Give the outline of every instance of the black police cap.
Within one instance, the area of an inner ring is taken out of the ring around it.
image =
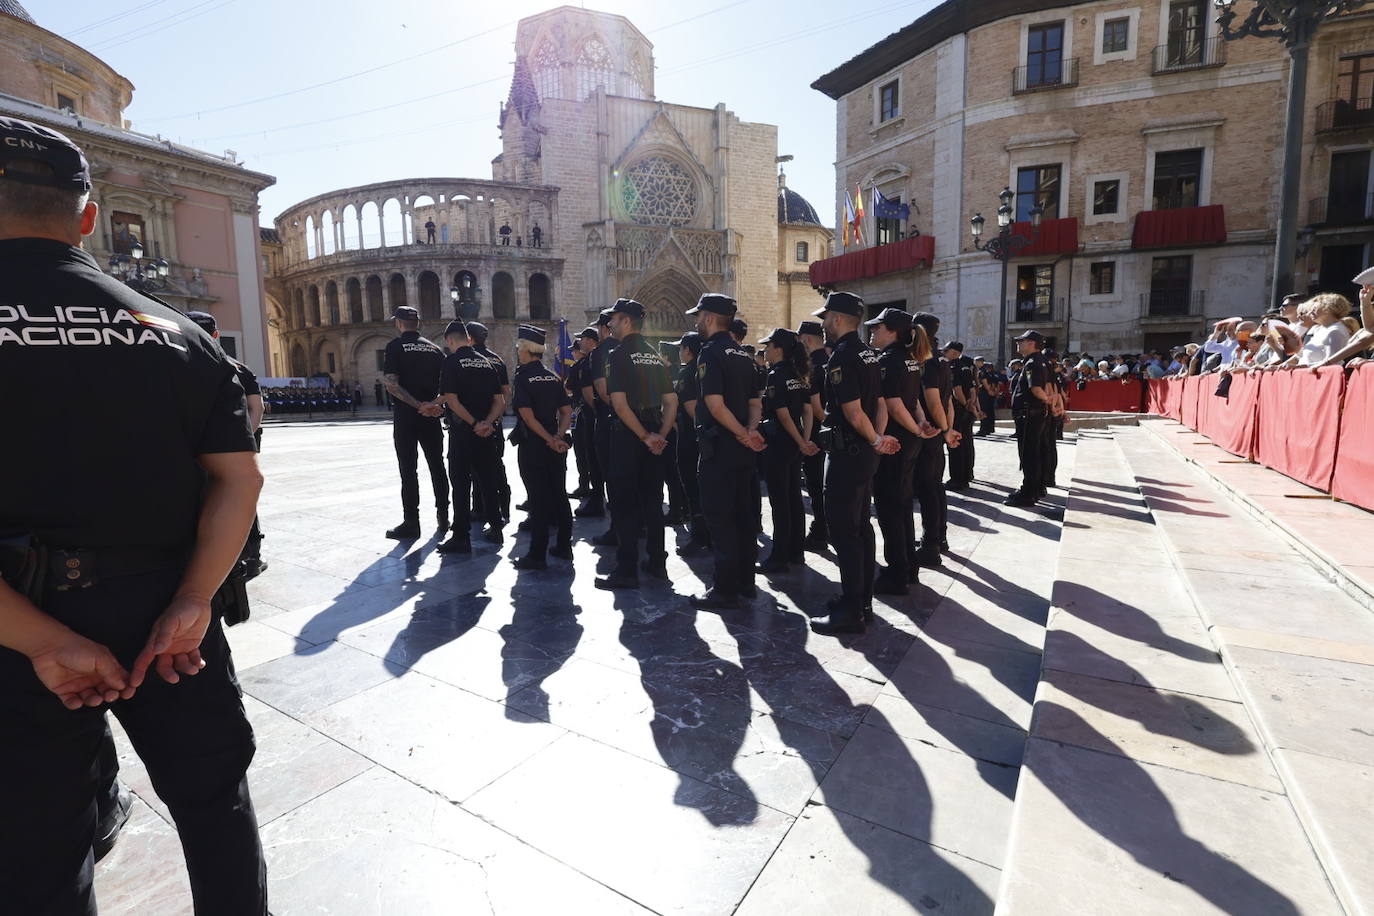
[[[469,326],[460,320],[455,320],[448,323],[445,330],[444,335],[449,336],[456,335],[463,338],[467,338],[471,336],[469,332]]]
[[[212,336],[217,333],[217,322],[213,315],[207,312],[201,311],[188,311],[185,316]]]
[[[958,341],[952,341],[944,345],[944,350],[954,350],[962,354],[965,348],[963,343]]]
[[[810,320],[805,320],[799,323],[797,331],[798,335],[808,335],[820,337],[824,335],[823,325],[819,322]]]
[[[690,331],[683,334],[680,339],[670,343],[673,345],[690,349],[694,353],[699,353],[704,345],[704,338],[698,333],[694,331]]]
[[[817,317],[822,317],[826,312],[831,311],[856,317],[862,317],[867,312],[863,299],[857,295],[847,292],[840,291],[830,293],[827,297],[825,305],[812,314]]]
[[[730,322],[729,331],[731,335],[741,339],[748,334],[748,323],[741,318],[736,317]]]
[[[922,312],[913,313],[912,321],[914,325],[919,325],[930,335],[934,335],[938,330],[940,326],[940,321],[939,317],[930,313]]]
[[[397,306],[394,310],[392,317],[393,320],[418,321],[420,317],[418,310],[413,307],[407,306]]]
[[[760,344],[773,344],[785,349],[790,347],[798,342],[798,335],[789,329],[783,328],[776,328],[768,335],[757,342]]]
[[[596,324],[597,327],[607,327],[613,314],[614,314],[613,308],[607,308],[599,312]]]
[[[517,339],[524,340],[543,346],[546,341],[546,333],[544,329],[534,326],[521,324],[517,331]]]
[[[1018,341],[1025,340],[1030,340],[1042,345],[1045,340],[1044,336],[1039,332],[1030,328],[1014,339]]]
[[[901,331],[908,331],[912,326],[912,316],[900,308],[887,307],[878,316],[866,322],[866,326],[884,325],[892,330]]]
[[[588,326],[579,333],[578,337],[599,341],[600,336],[596,326]]]
[[[468,336],[476,340],[485,341],[489,334],[488,328],[482,323],[475,321],[470,321],[466,325]]]
[[[729,317],[733,317],[739,309],[736,300],[723,294],[711,293],[705,293],[699,299],[697,305],[686,311],[686,315],[694,315],[704,311]]]
[[[80,149],[66,136],[49,128],[17,118],[0,117],[0,178],[80,193],[89,191],[92,186],[88,162]]]
[[[634,299],[620,298],[608,311],[612,314],[624,314],[636,319],[642,319],[645,315],[645,309],[643,305]]]

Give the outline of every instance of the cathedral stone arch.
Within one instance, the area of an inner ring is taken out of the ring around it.
[[[598,88],[603,90],[608,94],[615,94],[614,78],[615,68],[613,59],[609,49],[599,36],[593,35],[584,40],[579,50],[575,65],[576,87],[576,100],[582,101],[590,97]]]
[[[564,63],[560,57],[556,44],[546,36],[537,47],[532,60],[533,78],[537,94],[540,100],[563,97],[562,78]]]

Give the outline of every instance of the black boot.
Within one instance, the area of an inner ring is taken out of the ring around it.
[[[420,527],[418,519],[411,518],[404,521],[399,525],[385,532],[385,536],[392,539],[401,540],[416,539],[420,537]]]

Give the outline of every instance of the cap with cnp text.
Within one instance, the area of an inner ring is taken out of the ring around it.
[[[831,311],[856,317],[862,317],[866,311],[864,301],[861,297],[848,292],[838,291],[829,294],[823,307],[813,312],[813,316],[822,317],[826,312]]]
[[[704,311],[726,316],[734,316],[738,308],[736,300],[726,295],[714,293],[707,293],[701,295],[696,306],[686,311],[686,315],[694,315]]]
[[[92,187],[88,163],[83,153],[70,139],[58,132],[34,123],[14,118],[0,117],[0,178],[80,193],[89,191]]]

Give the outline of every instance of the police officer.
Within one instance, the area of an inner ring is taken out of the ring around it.
[[[774,574],[787,572],[791,563],[804,563],[804,518],[802,506],[801,464],[803,456],[820,450],[811,440],[812,415],[809,396],[811,367],[806,349],[794,331],[777,327],[769,336],[759,341],[770,367],[762,403],[763,414],[759,429],[767,444],[763,456],[764,477],[767,485],[773,529],[771,554],[759,567],[760,572]]]
[[[575,510],[575,515],[582,517],[602,517],[605,513],[605,469],[597,445],[598,406],[593,381],[593,371],[595,364],[595,353],[601,345],[601,333],[597,326],[590,326],[582,331],[578,339],[578,349],[586,355],[574,367],[577,371],[570,379],[569,385],[575,406],[574,443],[580,442],[589,470],[589,490],[582,505]]]
[[[443,362],[439,388],[443,401],[453,416],[449,434],[449,468],[452,479],[454,506],[452,536],[437,548],[440,553],[470,553],[471,494],[474,478],[482,494],[485,521],[484,540],[498,544],[502,541],[502,521],[496,489],[498,484],[500,422],[505,406],[500,372],[494,364],[475,350],[464,321],[451,321],[445,330],[445,338],[451,354]]]
[[[643,305],[632,299],[620,299],[611,310],[609,326],[619,343],[607,361],[606,391],[614,413],[609,425],[611,460],[608,475],[617,542],[616,563],[611,575],[596,580],[597,587],[612,590],[638,587],[639,532],[644,531],[646,558],[642,567],[651,578],[667,580],[663,509],[664,468],[669,434],[676,420],[677,400],[666,365],[651,344],[640,333],[645,314]]]
[[[812,621],[811,629],[820,634],[862,633],[871,614],[876,558],[876,541],[871,521],[872,485],[882,455],[895,454],[901,447],[895,438],[878,432],[887,424],[886,406],[881,396],[881,378],[877,354],[864,343],[857,332],[866,310],[863,299],[849,292],[832,292],[815,316],[822,318],[826,336],[834,348],[827,364],[824,388],[828,430],[821,440],[830,457],[826,478],[827,520],[841,578],[841,594],[826,604],[827,619]]]
[[[473,349],[492,363],[499,372],[501,381],[501,392],[505,404],[510,405],[512,398],[512,388],[507,367],[502,357],[487,347],[489,332],[485,325],[479,322],[473,321],[466,324],[472,343]],[[510,518],[510,503],[511,493],[503,457],[505,452],[505,439],[502,434],[502,425],[498,417],[496,425],[496,451],[498,458],[496,469],[496,491],[498,496],[500,517],[507,522]],[[481,512],[480,499],[480,492],[474,488],[473,493],[475,510]]]
[[[588,374],[591,381],[596,404],[595,445],[597,458],[607,485],[607,505],[612,504],[614,499],[610,486],[611,464],[611,419],[613,414],[606,386],[606,373],[607,361],[619,343],[611,332],[610,325],[613,309],[604,309],[598,314],[597,327],[602,341],[591,356],[592,362]],[[615,513],[612,505],[611,522],[606,531],[592,539],[594,546],[616,546]]]
[[[580,334],[573,342],[573,364],[567,370],[564,382],[573,409],[572,449],[578,474],[578,487],[568,495],[573,498],[586,499],[592,495],[592,478],[594,471],[590,449],[585,439],[586,433],[579,434],[577,430],[582,399],[580,391],[582,386],[581,379],[589,365],[587,358],[590,351],[582,347],[583,338]],[[599,339],[595,329],[589,329],[593,340]],[[585,329],[582,334],[589,332]]]
[[[690,509],[684,483],[676,460],[679,436],[679,425],[675,420],[673,428],[668,435],[667,458],[664,463],[668,510],[665,514],[665,524],[671,528],[690,521]],[[658,346],[660,356],[668,370],[676,394],[676,379],[679,368],[677,361],[679,347],[670,341],[659,341]]]
[[[1021,486],[1004,501],[1008,506],[1031,507],[1044,496],[1046,433],[1053,396],[1048,389],[1049,374],[1042,352],[1044,338],[1038,331],[1028,330],[1015,339],[1018,352],[1022,358],[1020,371],[1012,379],[1012,412],[1018,427],[1018,450],[1023,478]]]
[[[976,435],[980,437],[990,435],[995,432],[996,401],[1000,386],[1001,380],[995,368],[988,366],[982,356],[974,359],[977,393],[981,414],[981,421]]]
[[[702,507],[699,480],[699,451],[694,416],[700,396],[698,372],[698,358],[705,341],[698,332],[686,332],[675,344],[679,347],[679,371],[674,385],[678,398],[678,419],[675,429],[677,440],[676,459],[689,507],[689,542],[678,549],[679,555],[686,557],[701,555],[710,548],[710,538]]]
[[[964,356],[964,345],[956,340],[945,345],[944,357],[951,370],[954,423],[954,429],[960,433],[959,445],[949,447],[949,478],[945,483],[945,490],[960,492],[968,489],[973,480],[975,459],[974,448],[974,423],[977,418],[978,407],[975,395],[975,381],[971,358]]]
[[[546,569],[546,551],[564,559],[572,559],[571,537],[572,517],[564,487],[566,475],[566,454],[569,449],[568,434],[572,421],[571,403],[562,381],[541,362],[545,347],[545,330],[522,324],[518,329],[517,356],[519,362],[513,382],[513,405],[518,416],[517,454],[519,471],[526,490],[529,508],[530,538],[528,553],[514,562],[516,569]],[[551,525],[557,526],[557,542],[552,551],[548,551],[548,530]]]
[[[699,479],[703,513],[710,535],[714,566],[714,582],[705,594],[691,599],[698,607],[717,610],[738,607],[741,600],[756,597],[755,575],[761,499],[756,471],[758,453],[766,447],[758,428],[763,408],[754,363],[730,333],[737,309],[736,300],[723,294],[706,293],[686,315],[695,318],[697,332],[705,339],[698,361],[699,395],[695,416],[699,453]]]
[[[180,834],[196,912],[204,914],[264,914],[267,906],[265,865],[246,777],[255,746],[212,599],[241,553],[262,483],[243,393],[232,365],[212,339],[177,311],[114,281],[78,245],[99,223],[85,157],[65,136],[30,122],[0,117],[0,358],[0,422],[24,443],[0,451],[0,474],[7,483],[0,507],[0,778],[7,791],[0,835],[0,909],[15,913],[94,913],[92,853],[107,703],[129,735]],[[90,403],[92,379],[118,380],[123,408],[82,412],[77,437],[69,420],[73,406]],[[99,447],[96,467],[88,447]]]
[[[919,567],[915,563],[915,537],[913,507],[913,483],[915,467],[924,440],[939,433],[928,421],[922,403],[922,350],[913,346],[912,316],[903,310],[888,308],[865,324],[872,329],[872,346],[877,349],[882,393],[887,413],[886,433],[898,441],[900,448],[896,453],[882,456],[874,481],[874,499],[879,525],[883,535],[885,567],[874,581],[874,593],[888,595],[905,595],[917,579]]]
[[[265,410],[261,389],[256,376],[246,365],[226,354],[245,393],[248,419],[255,441],[255,451],[261,453],[262,430],[261,425]],[[250,579],[267,570],[268,564],[261,559],[261,544],[263,537],[256,514],[242,553],[245,576]],[[202,311],[190,311],[187,316],[215,340],[220,340],[216,318],[209,313]]]
[[[914,494],[920,505],[922,520],[922,536],[915,560],[920,566],[935,568],[943,565],[942,551],[947,549],[947,498],[943,483],[945,464],[945,446],[956,447],[962,436],[954,429],[952,372],[948,363],[940,354],[938,347],[939,318],[929,313],[918,313],[913,316],[913,324],[924,331],[931,350],[922,367],[922,383],[924,402],[928,419],[940,432],[939,436],[923,440],[921,453],[917,459],[914,481]]]
[[[811,365],[810,396],[813,417],[812,434],[813,443],[826,420],[821,396],[824,377],[824,369],[830,354],[824,343],[824,331],[820,322],[807,320],[800,323],[798,329],[799,339],[808,350]],[[827,545],[824,491],[825,452],[818,448],[815,453],[803,457],[803,470],[813,517],[804,545],[807,550],[823,552]]]
[[[1044,453],[1042,490],[1057,486],[1056,478],[1058,462],[1057,442],[1062,440],[1065,420],[1065,391],[1059,354],[1053,350],[1046,350],[1043,355],[1047,366],[1047,391],[1051,396],[1050,411],[1046,426]]]
[[[393,438],[401,480],[403,519],[401,524],[386,532],[387,537],[395,539],[414,539],[420,536],[419,511],[419,486],[416,466],[419,449],[423,451],[431,478],[439,530],[446,531],[449,526],[449,486],[442,455],[443,434],[440,418],[443,410],[436,404],[440,371],[444,361],[442,350],[419,335],[420,317],[414,307],[398,306],[392,316],[400,336],[387,344],[383,360],[383,379],[393,403]]]

